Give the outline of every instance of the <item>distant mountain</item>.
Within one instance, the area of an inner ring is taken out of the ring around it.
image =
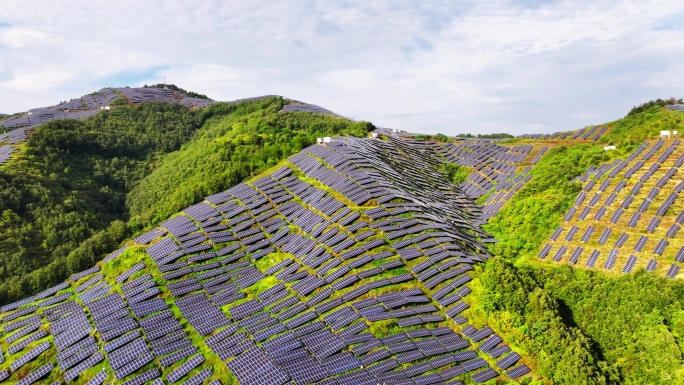
[[[112,108],[117,103],[126,103],[132,105],[136,105],[140,103],[159,102],[177,103],[189,108],[204,108],[216,102],[208,98],[204,95],[186,91],[174,85],[169,85],[165,88],[157,86],[134,88],[125,87],[115,88],[104,88],[97,92],[75,99],[52,106],[32,109],[25,113],[13,118],[0,122],[0,128],[9,131],[18,129],[29,130],[37,126],[54,120],[69,119],[83,119]],[[284,107],[284,111],[298,111],[333,115],[341,117],[330,111],[317,106],[295,101],[290,101]],[[258,100],[275,96],[273,95],[234,100],[226,103],[238,103],[246,101]],[[0,115],[6,117],[9,115]]]

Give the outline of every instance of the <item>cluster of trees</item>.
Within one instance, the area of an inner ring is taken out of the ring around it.
[[[472,318],[491,326],[504,335],[504,339],[515,346],[532,359],[540,374],[558,384],[603,384],[608,383],[647,384],[684,384],[684,310],[680,298],[684,298],[684,283],[655,276],[642,271],[626,275],[614,276],[595,271],[560,266],[541,268],[530,265],[514,266],[500,258],[493,258],[475,272],[476,282],[473,286],[478,305]]]
[[[54,121],[37,128],[27,142],[24,155],[0,169],[0,303],[12,302],[60,282],[70,275],[91,266],[104,255],[116,249],[123,240],[210,194],[218,192],[261,172],[316,141],[319,136],[349,135],[364,136],[372,127],[371,123],[351,121],[335,117],[298,112],[279,112],[285,102],[282,98],[274,98],[230,104],[216,104],[204,110],[190,110],[174,103],[142,103],[134,107],[125,105],[82,121],[68,120]]]
[[[523,351],[527,357],[533,360],[539,374],[557,384],[607,384],[615,375],[607,364],[592,348],[592,340],[585,336],[581,330],[564,319],[563,306],[549,291],[538,285],[533,276],[525,269],[517,269],[500,258],[490,260],[485,266],[478,266],[475,276],[477,280],[473,294],[478,297],[478,307],[474,309],[475,315],[471,319],[493,327],[505,336],[505,341]]]
[[[58,260],[46,274],[59,280],[65,276],[65,272],[56,273],[67,266],[66,261],[72,251],[97,232],[107,229],[117,220],[125,220],[127,215],[125,201],[128,191],[150,172],[150,166],[155,163],[155,158],[180,148],[200,126],[198,114],[178,105],[166,103],[146,103],[136,107],[124,106],[82,121],[70,120],[53,121],[37,128],[27,142],[24,154],[0,170],[0,299],[16,299],[53,280],[40,273],[30,280],[29,273]],[[114,246],[128,235],[128,231],[118,225],[112,233]],[[69,266],[76,270],[80,264],[72,258]]]
[[[684,103],[683,98],[677,99],[673,97],[669,99],[663,99],[657,98],[659,99],[649,101],[638,106],[633,107],[630,111],[627,116],[634,115],[643,112],[652,108],[653,107],[663,107],[669,105],[680,104]]]
[[[472,171],[469,167],[464,166],[460,166],[456,164],[452,163],[445,163],[443,166],[443,170],[446,174],[447,178],[453,182],[454,184],[458,185],[466,181]]]
[[[680,281],[663,278],[641,271],[631,274],[616,276],[588,270],[572,269],[566,266],[547,269],[528,269],[527,273],[531,276],[555,298],[565,306],[568,321],[576,324],[591,341],[595,355],[606,361],[614,383],[653,384],[684,384],[684,340],[684,310],[681,303],[684,293],[684,284]]]

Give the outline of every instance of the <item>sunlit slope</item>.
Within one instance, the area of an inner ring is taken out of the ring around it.
[[[215,379],[225,383],[326,383],[357,384],[413,382],[448,383],[460,379],[481,382],[491,378],[520,377],[530,371],[500,337],[487,327],[474,328],[461,313],[468,308],[468,271],[490,257],[483,244],[492,240],[479,226],[480,208],[439,171],[440,159],[397,138],[376,139],[342,138],[306,149],[271,171],[219,194],[213,194],[107,257],[103,262],[46,293],[3,308],[7,316],[3,346],[6,373],[14,382],[32,375],[48,382],[64,379],[81,382],[128,381],[138,383],[158,377],[170,383],[181,380],[196,384]]]

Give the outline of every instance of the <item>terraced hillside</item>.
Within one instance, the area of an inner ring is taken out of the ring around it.
[[[6,332],[15,331],[2,342],[6,355],[4,376],[28,384],[33,379],[101,383],[109,379],[135,384],[158,378],[171,382],[202,383],[213,378],[224,383],[258,384],[309,383],[457,383],[465,375],[478,383],[503,375],[516,379],[530,371],[491,328],[475,328],[459,313],[468,308],[468,270],[489,258],[483,243],[493,241],[478,225],[481,209],[433,167],[441,163],[434,155],[389,135],[385,140],[340,138],[325,145],[312,145],[268,174],[208,197],[106,257],[100,264],[45,292],[2,308]]]
[[[0,308],[0,379],[6,383],[243,384],[412,384],[516,383],[535,384],[678,383],[684,379],[684,354],[677,341],[684,332],[684,310],[676,299],[684,293],[678,274],[684,248],[680,238],[682,180],[677,175],[684,160],[679,139],[657,139],[661,129],[684,129],[684,118],[676,108],[654,105],[619,121],[551,135],[530,135],[507,141],[416,136],[379,128],[368,138],[340,136],[301,149],[269,147],[265,141],[306,143],[311,134],[350,132],[362,137],[369,125],[351,122],[316,106],[274,98],[256,99],[228,107],[217,102],[198,110],[204,123],[186,144],[168,153],[125,199],[134,221],[149,224],[132,239],[107,250],[105,259],[51,287]],[[259,142],[260,164],[225,158]],[[32,143],[60,127],[48,124],[26,132]],[[145,105],[135,92],[119,89],[129,104]],[[169,90],[144,90],[142,98],[165,98]],[[237,169],[249,168],[249,172],[226,176]],[[603,151],[607,144],[617,145],[614,151]],[[94,249],[78,247],[80,255]]]

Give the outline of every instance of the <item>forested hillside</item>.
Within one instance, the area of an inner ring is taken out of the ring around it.
[[[111,110],[83,120],[56,120],[37,127],[16,159],[0,167],[0,302],[10,302],[60,281],[69,275],[91,265],[127,237],[163,219],[201,197],[226,188],[260,172],[315,141],[317,137],[333,135],[365,135],[371,125],[328,116],[279,111],[287,101],[278,97],[236,103],[216,103],[204,109],[189,109],[179,104],[148,102],[132,106],[122,102]]]

